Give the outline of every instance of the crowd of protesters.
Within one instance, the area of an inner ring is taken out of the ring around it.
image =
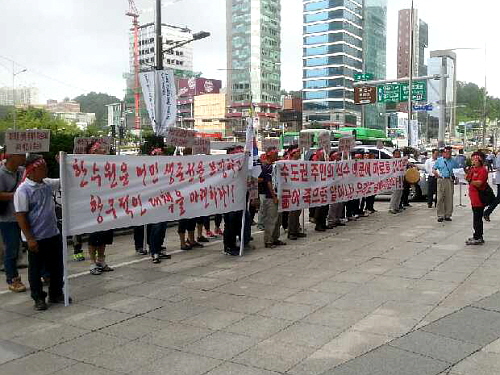
[[[0,169],[0,232],[4,245],[4,268],[9,289],[14,292],[25,292],[26,288],[19,275],[16,263],[21,241],[27,243],[29,264],[28,276],[32,298],[35,302],[35,310],[47,309],[46,296],[51,304],[64,302],[63,287],[63,271],[59,179],[47,179],[47,165],[41,155],[5,155],[4,162]],[[223,253],[233,256],[240,255],[240,248],[252,249],[251,225],[258,225],[264,232],[264,247],[270,249],[287,245],[280,239],[282,226],[286,231],[288,240],[293,241],[307,237],[304,226],[300,221],[302,210],[280,213],[276,184],[273,173],[276,162],[280,159],[278,150],[270,147],[260,158],[256,166],[260,172],[258,179],[258,196],[252,197],[247,193],[247,210],[233,211],[218,215],[178,220],[179,250],[188,251],[201,247],[212,239],[222,237]],[[454,170],[465,167],[473,213],[474,236],[465,242],[469,245],[483,244],[483,218],[489,221],[489,215],[500,202],[500,178],[497,178],[499,194],[486,202],[483,197],[488,185],[488,156],[478,152],[472,155],[472,166],[467,168],[463,152],[453,159],[451,155],[451,148],[433,150],[431,157],[424,161],[428,177],[428,208],[436,206],[438,222],[452,221],[453,208]],[[313,223],[315,232],[323,232],[341,226],[378,212],[374,207],[375,195],[364,198],[309,209],[309,222]],[[150,256],[153,263],[157,264],[172,257],[166,251],[167,222],[159,222],[133,228],[135,249],[138,255]],[[91,276],[113,271],[106,261],[106,246],[113,243],[113,230],[88,234],[87,239]],[[410,184],[406,182],[391,194],[389,213],[397,214],[410,207],[409,198]],[[307,159],[313,161],[342,161],[342,154],[336,151],[326,153],[321,148],[309,154]],[[74,236],[72,240],[74,251],[73,260],[84,261],[82,236]],[[282,160],[302,160],[302,154],[297,145],[285,149]],[[102,155],[109,153],[100,143],[94,142],[87,147],[86,153]],[[167,156],[175,154],[173,149],[154,148],[146,154],[157,156]],[[352,158],[356,160],[377,158],[373,153],[353,153]],[[235,146],[226,150],[228,154],[243,153],[243,147]],[[394,150],[393,158],[403,158],[401,150]],[[182,155],[192,155],[191,149],[185,148]],[[48,287],[48,294],[43,291],[44,280]],[[493,163],[500,175],[500,164]],[[211,218],[216,226],[211,231]],[[408,163],[407,168],[414,168],[413,163]],[[258,224],[253,220],[258,212]]]

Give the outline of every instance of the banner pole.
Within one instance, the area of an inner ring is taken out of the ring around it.
[[[66,167],[66,153],[61,151],[59,155],[60,180],[61,192],[62,214],[62,238],[63,252],[62,256],[63,260],[63,280],[64,304],[66,307],[69,306],[69,290],[68,271],[67,267],[68,257],[67,255],[68,251],[67,236],[68,238],[68,220],[69,220],[67,199],[66,188],[67,190]]]
[[[249,158],[249,154],[245,149],[245,157],[243,165],[246,171],[244,180],[245,188],[244,187],[245,193],[245,207],[243,211],[241,226],[240,239],[240,250],[239,255],[241,258],[244,254],[244,239],[246,220],[246,216],[248,208],[249,200],[247,200],[248,192],[248,168]]]

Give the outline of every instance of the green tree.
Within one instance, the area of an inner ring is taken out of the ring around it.
[[[43,109],[29,107],[25,109],[16,109],[16,129],[48,129],[55,133],[64,133],[71,134],[80,133],[80,131],[76,125],[68,123],[61,119],[57,118],[52,114]],[[0,119],[0,131],[4,131],[13,128],[13,110],[4,119]]]
[[[87,113],[96,113],[96,118],[95,125],[97,129],[102,130],[107,126],[107,109],[106,105],[120,102],[120,99],[110,95],[103,93],[90,92],[90,93],[79,96],[73,99],[81,105],[81,111]]]

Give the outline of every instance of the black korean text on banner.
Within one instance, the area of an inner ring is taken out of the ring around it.
[[[352,200],[392,191],[403,188],[404,173],[408,162],[404,159],[368,160],[355,160],[335,162],[283,161],[276,163],[276,176],[278,183],[278,193],[280,200],[280,211],[292,211]]]
[[[70,202],[67,208],[68,235],[72,235],[147,224],[217,214],[245,209],[247,162],[244,153],[233,155],[168,157],[156,156],[67,155],[64,166],[65,177],[63,186],[66,202]]]
[[[7,130],[5,133],[5,152],[9,154],[41,153],[45,152],[49,152],[50,140],[50,130],[33,129],[31,130]]]

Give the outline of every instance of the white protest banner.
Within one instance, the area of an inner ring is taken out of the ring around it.
[[[291,211],[332,204],[370,196],[403,188],[404,175],[407,159],[371,160],[356,160],[333,162],[279,161],[276,165],[276,178],[278,182],[278,192],[280,204],[279,211]]]
[[[195,156],[174,157],[166,156],[119,156],[97,155],[64,155],[61,161],[62,185],[66,216],[67,235],[73,235],[126,227],[137,226],[153,223],[198,217],[245,209],[247,176],[246,155],[242,153],[233,155]]]
[[[177,97],[173,72],[171,69],[156,71],[158,70],[140,73],[140,80],[144,99],[150,118],[152,124],[157,135],[165,135],[167,128],[175,124],[177,113]],[[161,118],[157,120],[156,107],[156,96],[157,90],[160,95],[161,111]]]
[[[109,153],[114,141],[112,137],[105,136],[107,137],[76,137],[74,140],[74,145],[73,154],[85,154],[88,146],[93,143],[98,142],[101,144],[101,148],[105,149],[108,154]]]
[[[211,140],[207,138],[197,137],[193,139],[192,151],[193,155],[199,155],[201,154],[206,155],[210,155],[211,151]]]
[[[194,142],[197,132],[193,130],[181,128],[173,127],[168,127],[164,135],[165,137],[165,144],[177,147],[193,147]]]
[[[348,136],[350,137],[343,137],[339,139],[339,152],[343,153],[347,153],[347,154],[351,152],[355,145],[355,138],[352,136]]]
[[[7,130],[5,133],[5,152],[9,154],[41,153],[49,151],[50,141],[50,130],[30,129],[32,130]]]
[[[155,100],[155,75],[154,71],[146,71],[148,72],[143,72],[139,74],[141,86],[143,94],[144,101],[150,118],[151,123],[156,131]]]
[[[326,131],[321,131],[318,135],[318,141],[319,147],[323,149],[327,154],[330,152],[331,146],[331,137],[330,132],[325,130]]]
[[[299,148],[308,150],[308,149],[312,148],[313,142],[313,134],[308,132],[300,132],[299,135],[299,144],[298,142]]]
[[[278,149],[279,151],[280,147],[280,139],[278,138],[266,138],[262,139],[262,150],[265,152],[271,148]]]

